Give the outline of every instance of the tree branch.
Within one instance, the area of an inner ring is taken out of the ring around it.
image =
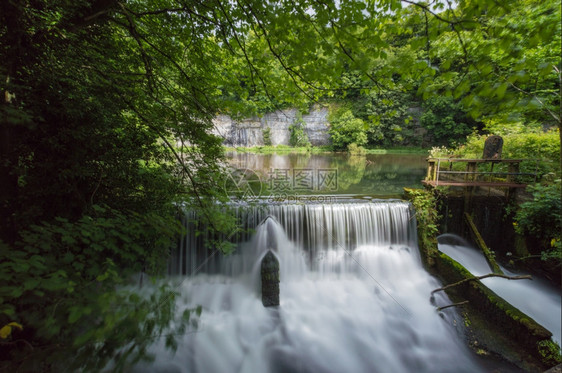
[[[469,278],[464,279],[455,283],[447,285],[443,287],[436,289],[431,292],[432,295],[437,292],[445,290],[462,284],[468,282],[478,280],[480,280],[491,277],[497,277],[504,278],[510,280],[514,280],[527,279],[532,280],[532,277],[529,275],[513,276],[509,276],[507,275],[490,273],[486,275]]]
[[[439,307],[435,310],[440,311],[441,311],[448,308],[453,307],[455,307],[467,304],[470,302],[468,301],[463,301],[461,302],[455,303],[440,307]]]
[[[198,190],[198,187],[193,174],[185,164],[182,158],[178,154],[174,148],[160,131],[159,129],[152,125],[150,121],[139,112],[132,103],[127,100],[123,98],[131,110],[136,113],[141,120],[160,137],[167,147],[173,154],[190,180],[194,194],[198,203],[201,208],[204,215],[207,220],[207,222],[215,231],[219,231],[215,226],[212,219],[208,214],[207,209],[203,202],[203,199]]]

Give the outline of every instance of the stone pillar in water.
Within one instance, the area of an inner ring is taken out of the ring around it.
[[[270,249],[261,261],[261,277],[262,299],[263,307],[279,306],[279,261]]]

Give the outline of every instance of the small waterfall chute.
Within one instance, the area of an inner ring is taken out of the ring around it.
[[[531,281],[526,280],[520,281],[509,281],[502,278],[492,277],[481,280],[482,283],[508,302],[532,318],[551,332],[555,341],[562,343],[562,319],[561,292],[543,280],[536,278]],[[439,236],[439,250],[456,260],[475,276],[482,276],[491,272],[487,261],[483,253],[470,245],[460,237],[455,235],[448,235],[445,241]],[[524,273],[515,273],[505,268],[500,266],[503,273],[508,276],[526,275]]]

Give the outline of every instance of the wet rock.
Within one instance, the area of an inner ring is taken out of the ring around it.
[[[270,249],[261,261],[261,276],[262,302],[265,307],[279,306],[279,262],[277,258]]]
[[[562,364],[558,364],[560,365],[555,366],[544,372],[545,373],[562,373]]]

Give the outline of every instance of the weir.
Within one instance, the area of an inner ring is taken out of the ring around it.
[[[477,372],[484,370],[463,342],[462,322],[453,308],[438,312],[435,308],[452,303],[444,294],[437,294],[434,304],[430,303],[430,292],[442,285],[423,269],[417,248],[415,222],[408,203],[397,201],[295,205],[274,205],[242,211],[248,223],[254,224],[255,232],[239,242],[235,254],[228,256],[216,256],[204,263],[206,251],[193,246],[200,237],[189,236],[178,246],[170,264],[170,272],[177,276],[181,296],[177,306],[179,310],[202,306],[203,311],[197,321],[198,327],[186,332],[175,354],[168,352],[161,341],[152,348],[156,361],[148,367],[137,366],[137,371],[222,372]],[[263,257],[274,253],[279,262],[280,302],[279,307],[265,308],[262,303],[259,279]],[[187,277],[183,274],[200,267],[200,272]]]
[[[369,244],[416,246],[417,242],[415,227],[415,219],[411,219],[409,203],[400,201],[384,200],[369,202],[356,202],[351,200],[344,203],[320,204],[277,204],[248,207],[242,206],[235,207],[234,211],[240,221],[244,223],[245,232],[235,242],[240,250],[242,244],[252,239],[252,233],[261,223],[269,232],[269,241],[263,243],[264,248],[278,249],[273,247],[271,222],[268,217],[274,218],[289,240],[303,251],[302,255],[309,257],[309,264],[313,266],[318,256],[324,256],[326,251],[335,250],[352,250],[362,245]],[[213,249],[205,247],[205,242],[211,239],[229,239],[229,237],[212,237],[196,234],[197,227],[193,222],[198,219],[193,213],[187,212],[184,220],[188,233],[174,250],[168,269],[170,275],[190,275],[196,271],[214,273],[221,271],[223,262],[220,255],[213,255]],[[417,247],[411,255],[418,256]]]

